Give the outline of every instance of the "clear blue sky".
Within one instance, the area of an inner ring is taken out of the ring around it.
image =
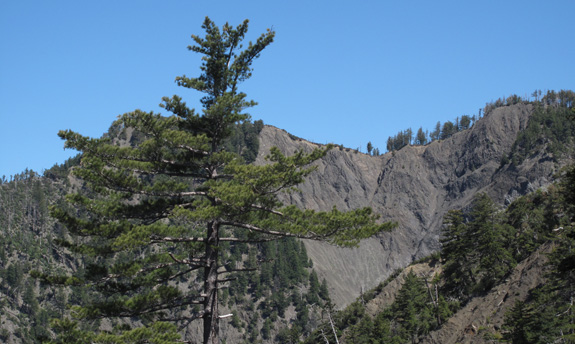
[[[254,65],[254,76],[242,86],[249,97],[260,103],[250,111],[253,118],[286,130],[294,135],[320,143],[332,142],[364,150],[368,140],[383,151],[388,137],[409,127],[432,129],[437,121],[444,122],[465,114],[474,114],[488,102],[514,93],[524,97],[536,89],[575,89],[575,1],[280,1],[118,1],[73,1],[13,0],[0,3],[0,176],[9,176],[29,168],[40,172],[76,153],[63,150],[63,142],[56,136],[59,129],[72,129],[86,135],[99,137],[119,114],[137,109],[158,111],[162,96],[180,95],[192,105],[201,95],[176,87],[173,79],[179,75],[198,76],[199,56],[187,51],[191,34],[202,34],[201,24],[206,14],[220,25],[226,22],[237,25],[244,19],[250,19],[250,38],[254,39],[268,27],[273,27],[277,33],[275,41]]]

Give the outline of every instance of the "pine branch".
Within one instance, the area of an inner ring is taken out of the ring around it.
[[[228,237],[224,238],[220,238],[219,241],[231,242],[246,243],[262,243],[277,240],[277,237],[268,238],[252,239],[242,239],[231,237]]]
[[[173,260],[179,264],[183,264],[188,265],[192,267],[202,268],[203,267],[207,267],[209,266],[207,262],[203,259],[200,258],[182,259],[181,260],[174,257],[172,253],[168,253],[169,255],[172,259]]]
[[[227,269],[224,271],[218,271],[218,274],[230,273],[235,272],[241,272],[252,271],[256,271],[259,269],[257,268],[239,268],[235,269]]]
[[[93,319],[103,319],[112,317],[117,318],[124,318],[139,317],[145,315],[150,315],[162,311],[174,309],[179,307],[199,304],[203,304],[203,300],[191,300],[186,297],[182,297],[174,300],[170,300],[170,302],[166,302],[148,306],[148,307],[136,310],[124,309],[117,310],[113,310],[107,307],[99,309],[105,311],[94,315],[89,315],[86,317]],[[198,296],[203,298],[203,295]]]
[[[230,278],[221,279],[217,279],[217,282],[220,283],[228,282],[231,281],[236,280],[238,279],[234,277],[230,277]]]
[[[206,242],[207,240],[206,238],[194,237],[179,238],[165,237],[161,237],[156,235],[152,235],[151,237],[150,235],[150,243],[155,243],[176,242]]]
[[[283,213],[268,207],[261,206],[256,204],[252,204],[247,207],[243,208],[245,212],[249,212],[250,210],[251,209],[244,209],[250,207],[248,208],[260,210],[266,212],[276,215],[280,216],[284,216],[284,214]]]
[[[278,236],[283,237],[293,237],[302,239],[319,240],[323,237],[310,231],[311,235],[304,235],[287,232],[283,232],[264,229],[250,224],[232,221],[222,221],[221,224],[224,225],[242,228],[247,229],[250,231],[271,235],[278,237]],[[229,238],[228,240],[224,240],[224,237],[219,241],[236,241]]]

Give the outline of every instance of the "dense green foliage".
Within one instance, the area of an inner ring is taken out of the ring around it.
[[[565,215],[571,213],[570,207],[563,201],[567,188],[562,184],[558,186],[550,186],[547,191],[540,191],[519,198],[504,210],[497,209],[486,194],[481,194],[476,197],[471,209],[465,213],[458,210],[450,211],[445,217],[443,233],[441,256],[444,267],[443,276],[444,280],[443,289],[446,294],[459,300],[464,303],[474,296],[489,290],[506,276],[518,262],[526,258],[545,242],[556,239],[557,228],[569,227],[571,218]]]
[[[284,238],[280,240],[251,245],[244,244],[232,245],[226,258],[231,261],[242,262],[241,256],[248,251],[245,267],[254,270],[250,272],[236,272],[231,277],[236,279],[230,282],[229,288],[223,289],[222,294],[222,303],[227,304],[230,309],[242,309],[249,320],[244,319],[246,323],[242,323],[237,317],[232,321],[232,325],[240,330],[245,329],[245,340],[251,343],[259,339],[270,339],[272,335],[272,327],[279,323],[279,319],[285,319],[287,307],[294,306],[296,313],[296,318],[292,320],[290,333],[298,338],[305,335],[311,331],[312,320],[315,316],[306,306],[312,304],[321,305],[329,301],[329,296],[325,282],[320,284],[316,273],[311,269],[311,263],[308,257],[303,243],[292,238]],[[259,318],[265,319],[261,327],[256,324]]]
[[[515,305],[506,315],[504,326],[504,339],[508,342],[516,344],[538,344],[554,342],[569,343],[575,343],[575,312],[573,308],[573,301],[575,297],[575,206],[573,195],[575,188],[575,167],[571,167],[566,174],[562,183],[559,201],[552,210],[561,218],[553,225],[558,227],[552,230],[555,235],[553,238],[554,248],[549,257],[547,283],[531,291],[530,296],[526,301],[518,301]]]
[[[541,147],[547,152],[556,160],[573,145],[572,139],[575,134],[575,121],[570,121],[571,108],[563,106],[542,106],[537,104],[535,111],[531,117],[527,128],[520,133],[512,148],[508,158],[504,158],[504,162],[510,161],[516,166],[520,164],[530,153],[539,151]]]
[[[259,150],[259,142],[258,135],[263,127],[263,120],[257,120],[253,122],[249,121],[245,121],[233,127],[232,133],[225,143],[224,148],[228,151],[233,152],[243,157],[246,163],[251,163],[255,161]]]
[[[472,205],[472,209],[468,215],[468,221],[464,222],[462,211],[452,211],[447,214],[443,233],[441,257],[444,263],[444,276],[446,280],[445,287],[449,294],[465,301],[469,297],[474,294],[489,290],[516,264],[512,251],[513,245],[509,245],[514,235],[514,228],[509,225],[501,215],[492,200],[485,194],[479,194],[475,199]]]

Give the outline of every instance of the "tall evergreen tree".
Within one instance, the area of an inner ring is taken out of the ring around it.
[[[415,142],[416,145],[423,145],[427,144],[427,136],[422,127],[420,127],[417,132]]]
[[[411,145],[413,137],[413,130],[410,128],[409,128],[404,131],[404,146],[407,145]]]
[[[142,138],[136,146],[124,147],[111,138],[89,138],[68,130],[59,133],[66,146],[82,152],[81,165],[72,172],[86,183],[78,192],[67,196],[71,207],[55,208],[52,213],[68,230],[72,238],[63,244],[91,259],[94,264],[87,266],[85,273],[58,281],[90,287],[93,301],[75,309],[75,315],[83,319],[130,318],[137,320],[135,328],[118,327],[111,333],[81,334],[89,342],[107,341],[177,341],[175,325],[184,326],[194,319],[203,319],[203,343],[219,343],[218,294],[229,273],[238,269],[221,259],[223,244],[268,241],[287,236],[326,241],[335,245],[354,246],[362,239],[393,227],[391,223],[379,224],[370,207],[343,213],[334,208],[324,213],[283,205],[278,198],[279,193],[293,191],[314,169],[310,164],[326,155],[331,146],[285,156],[276,148],[272,148],[264,165],[247,165],[237,153],[224,150],[224,144],[234,124],[247,121],[250,116],[242,111],[256,104],[239,91],[239,84],[252,76],[252,64],[273,40],[276,32],[269,30],[242,50],[242,42],[248,30],[247,20],[235,28],[227,23],[220,29],[207,17],[202,25],[206,37],[192,35],[194,44],[188,49],[202,55],[201,75],[196,78],[176,77],[177,85],[204,93],[201,114],[190,108],[179,96],[165,97],[161,106],[174,115],[168,117],[138,110],[122,115],[118,122],[121,128],[130,128]],[[74,325],[62,319],[56,325],[71,331]],[[184,278],[189,281],[189,288],[178,288],[176,282]],[[192,282],[199,276],[200,284]]]
[[[470,116],[466,115],[464,115],[460,118],[462,119],[459,121],[460,130],[465,130],[470,128],[471,124],[472,121]]]
[[[412,270],[405,277],[405,281],[398,293],[395,302],[392,307],[394,314],[400,323],[405,337],[410,338],[412,343],[416,343],[417,337],[421,335],[429,332],[431,324],[434,320],[430,307],[426,288],[422,279],[417,277]]]
[[[456,134],[456,128],[453,122],[449,121],[448,121],[443,124],[439,138],[442,140],[444,140],[448,138],[454,134],[455,132]]]
[[[435,129],[430,133],[430,137],[432,141],[434,140],[438,140],[440,139],[441,131],[441,123],[439,120],[436,124]]]
[[[514,267],[516,263],[508,249],[508,240],[513,228],[502,221],[498,216],[498,212],[495,204],[487,194],[483,193],[476,196],[473,203],[473,209],[470,214],[472,219],[469,225],[469,232],[471,237],[475,243],[478,262],[478,271],[482,276],[478,291],[488,290],[512,268]]]
[[[442,237],[440,241],[442,245],[441,256],[444,266],[443,273],[445,281],[444,288],[451,294],[459,299],[465,299],[470,293],[472,288],[475,284],[475,271],[472,260],[470,256],[473,245],[473,240],[467,231],[467,227],[464,223],[463,218],[463,213],[459,210],[451,210],[444,216],[444,225],[442,229]]]
[[[515,230],[500,217],[494,202],[483,192],[474,198],[471,211],[468,215],[471,219],[465,224],[463,220],[463,213],[458,210],[451,211],[445,216],[441,242],[443,246],[441,254],[444,265],[444,276],[447,281],[444,287],[447,291],[461,299],[465,300],[474,292],[481,292],[488,290],[506,274],[516,263],[509,249],[510,245],[509,240]]]
[[[536,334],[539,329],[539,322],[533,309],[523,301],[517,300],[511,310],[505,314],[504,333],[503,337],[507,341],[514,344],[523,344],[536,343]]]

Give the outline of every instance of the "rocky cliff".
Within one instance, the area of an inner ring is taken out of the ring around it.
[[[485,192],[500,204],[505,204],[517,196],[547,185],[558,167],[546,153],[532,154],[518,166],[502,165],[501,158],[510,152],[518,133],[526,127],[533,109],[531,104],[517,104],[496,109],[475,123],[470,129],[460,132],[445,140],[433,142],[425,146],[408,146],[398,151],[379,156],[372,156],[341,147],[334,148],[317,165],[318,169],[301,187],[299,192],[286,197],[285,201],[305,207],[326,211],[335,205],[341,210],[370,206],[386,220],[396,221],[399,225],[394,231],[363,241],[358,249],[345,249],[311,241],[306,242],[308,253],[320,278],[326,278],[333,299],[340,307],[355,299],[362,291],[373,287],[386,278],[396,269],[404,267],[413,261],[439,249],[439,234],[443,216],[448,210],[467,207],[476,193]],[[273,145],[287,153],[300,149],[311,149],[319,145],[292,136],[284,131],[267,125],[260,134],[260,151],[257,162],[263,163],[263,158]]]

